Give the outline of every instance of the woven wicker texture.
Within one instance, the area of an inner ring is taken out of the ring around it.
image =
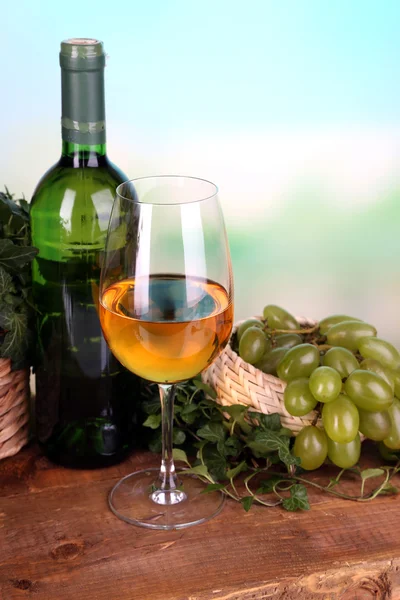
[[[11,370],[11,361],[8,359],[0,359],[0,459],[16,454],[28,440],[29,404],[29,369],[25,369],[14,371]]]
[[[229,344],[217,360],[204,372],[202,377],[204,382],[210,385],[216,390],[218,403],[224,406],[239,404],[246,405],[256,411],[266,414],[277,413],[281,415],[282,426],[288,427],[296,434],[306,425],[310,425],[315,415],[315,410],[305,417],[294,417],[287,412],[284,405],[283,394],[286,383],[278,378],[264,373],[241,359]],[[302,327],[312,327],[317,323],[313,320],[301,318],[299,321]],[[234,334],[241,322],[237,322],[232,330]]]

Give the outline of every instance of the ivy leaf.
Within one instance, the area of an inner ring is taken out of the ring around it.
[[[181,445],[185,442],[186,438],[186,436],[185,432],[179,429],[175,428],[174,427],[173,434],[173,443],[177,445]]]
[[[265,452],[272,451],[277,451],[280,459],[287,467],[294,465],[296,466],[300,464],[299,458],[292,455],[289,448],[290,438],[285,435],[280,435],[275,430],[264,429],[266,430],[257,431],[255,435],[255,442],[262,445]]]
[[[249,417],[259,422],[259,427],[264,430],[280,431],[281,427],[281,423],[280,416],[278,413],[267,414],[251,411],[248,413]]]
[[[241,451],[243,447],[243,445],[239,438],[235,437],[232,436],[227,439],[224,444],[224,455],[227,456],[237,456]]]
[[[268,494],[274,492],[274,488],[279,482],[284,481],[284,479],[278,476],[274,475],[269,478],[269,479],[261,481],[256,493],[259,494]]]
[[[210,422],[203,427],[197,430],[197,435],[202,438],[208,441],[216,443],[221,440],[225,440],[226,434],[223,425],[219,422]]]
[[[245,460],[235,467],[230,469],[226,472],[226,477],[231,480],[233,479],[242,472],[248,471],[248,467]]]
[[[308,496],[306,487],[302,484],[294,484],[290,489],[290,497],[284,499],[282,505],[285,509],[289,511],[304,510],[309,510],[310,506],[308,500]]]
[[[225,485],[223,484],[213,483],[208,485],[202,490],[202,492],[200,493],[205,494],[210,493],[216,491],[221,490],[225,488]]]
[[[224,456],[220,454],[215,446],[210,444],[206,444],[202,451],[203,461],[207,466],[210,473],[215,480],[222,480],[226,479],[226,474],[227,462]]]
[[[161,414],[152,414],[150,415],[149,415],[145,421],[144,420],[143,426],[148,427],[152,429],[156,429],[160,426],[161,422]]]
[[[22,198],[18,200],[18,202],[22,212],[22,215],[20,216],[24,216],[27,220],[29,218],[30,210],[30,206],[28,202],[27,202],[25,198]]]
[[[241,503],[245,511],[248,512],[250,509],[254,501],[254,496],[246,496],[242,498],[241,499]]]
[[[188,465],[190,466],[187,456],[184,450],[177,448],[173,448],[173,457],[174,461],[177,461],[184,462]]]
[[[151,452],[156,453],[160,453],[162,449],[162,434],[160,429],[159,431],[155,432],[154,433],[151,439],[148,443],[148,447]]]
[[[212,387],[205,383],[196,379],[193,382],[197,389],[204,391],[204,392],[212,398],[215,399],[217,398],[217,395],[215,391]]]
[[[253,455],[257,458],[264,458],[269,457],[270,453],[271,455],[271,450],[268,449],[263,442],[255,441],[256,440],[251,440],[247,442],[247,446],[251,451]]]
[[[142,408],[145,413],[149,415],[155,414],[160,412],[161,408],[160,399],[156,396],[144,400],[142,404]]]
[[[399,489],[391,484],[389,483],[388,483],[381,489],[380,494],[391,494],[395,495],[399,494]]]
[[[208,471],[207,466],[202,464],[203,465],[197,465],[197,466],[186,469],[185,468],[185,473],[190,473],[201,476],[206,477],[210,476]]]
[[[0,265],[8,272],[12,274],[17,273],[20,269],[33,260],[38,251],[36,248],[29,246],[19,246],[15,244],[9,239],[0,239]]]
[[[9,358],[14,362],[22,361],[29,345],[30,341],[30,337],[28,334],[28,319],[26,310],[12,310],[7,306],[3,306],[0,315],[0,328],[6,332],[2,343],[0,347],[0,356],[4,358]]]
[[[368,468],[360,472],[360,475],[363,481],[370,478],[377,477],[383,475],[385,471],[383,469],[379,468]]]
[[[228,414],[235,420],[237,420],[241,415],[247,411],[247,406],[239,404],[235,405],[228,406],[224,406],[223,405],[222,410]]]
[[[12,294],[16,292],[15,285],[14,286],[13,280],[10,274],[6,272],[4,268],[0,266],[0,297],[10,294]]]
[[[192,403],[193,404],[187,404],[183,406],[180,412],[181,419],[186,423],[189,424],[193,424],[198,416],[199,416],[200,412],[197,405]]]

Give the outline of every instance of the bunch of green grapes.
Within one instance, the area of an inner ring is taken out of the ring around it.
[[[387,460],[393,459],[400,446],[400,354],[392,344],[377,337],[377,331],[374,326],[346,315],[336,315],[325,318],[312,328],[302,329],[296,319],[284,309],[274,305],[267,305],[263,312],[263,320],[249,319],[240,325],[236,334],[237,349],[241,358],[266,373],[274,375],[287,382],[284,394],[284,404],[288,413],[298,417],[307,415],[315,410],[322,418],[322,428],[316,425],[305,426],[296,437],[293,448],[294,454],[300,458],[302,468],[312,470],[321,466],[327,457],[336,465],[342,468],[349,468],[358,462],[361,450],[360,433],[378,443],[381,454]]]

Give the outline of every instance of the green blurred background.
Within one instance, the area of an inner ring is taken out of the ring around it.
[[[22,0],[8,5],[2,19],[2,51],[0,55],[2,132],[0,178],[12,191],[30,196],[39,177],[58,158],[60,147],[60,81],[58,61],[59,41],[69,37],[96,37],[103,40],[109,56],[106,77],[109,156],[131,177],[162,173],[192,174],[217,182],[226,218],[233,259],[236,288],[236,318],[259,313],[266,303],[279,303],[296,314],[319,318],[329,313],[346,312],[375,323],[380,333],[400,345],[399,297],[400,219],[399,154],[400,113],[399,34],[400,3],[396,0],[375,1],[365,0],[280,0],[216,1],[152,0],[85,3],[75,0],[64,3]]]

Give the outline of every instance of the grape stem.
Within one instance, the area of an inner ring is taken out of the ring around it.
[[[310,334],[315,332],[318,330],[319,324],[317,324],[311,328],[293,329],[288,330],[282,329],[272,329],[267,326],[266,325],[265,330],[269,332],[273,335],[278,334],[283,334],[287,333],[294,334]]]
[[[393,467],[380,467],[387,472],[386,473],[384,480],[378,487],[373,490],[366,496],[353,496],[334,490],[328,486],[323,486],[300,476],[287,477],[279,482],[287,481],[304,483],[335,496],[345,499],[360,502],[365,502],[370,501],[377,497],[387,486],[391,479],[400,469],[400,461]],[[281,476],[281,474],[276,472],[270,472],[270,475]],[[347,469],[343,469],[338,476],[341,476]]]

